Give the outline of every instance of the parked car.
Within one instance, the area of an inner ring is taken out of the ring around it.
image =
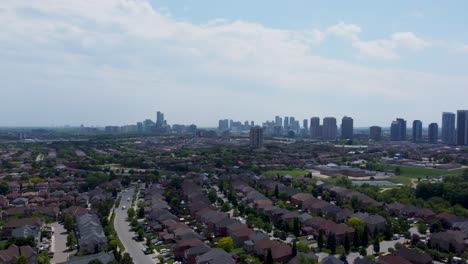
[[[126,208],[125,204],[123,207],[122,205],[122,210],[125,210]]]

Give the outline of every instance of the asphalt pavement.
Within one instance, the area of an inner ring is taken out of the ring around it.
[[[56,222],[53,223],[49,225],[51,226],[54,232],[51,246],[54,253],[54,255],[51,261],[51,263],[62,263],[67,261],[69,255],[72,255],[76,253],[76,251],[67,251],[66,243],[68,234],[64,227],[60,224]]]
[[[127,217],[127,210],[131,205],[132,196],[134,192],[134,188],[130,188],[126,191],[121,192],[121,199],[119,207],[114,209],[116,214],[114,224],[115,229],[120,239],[126,250],[132,258],[134,263],[143,264],[154,264],[156,260],[153,260],[154,254],[149,255],[145,255],[144,252],[145,249],[143,243],[133,240],[133,238],[136,234],[130,230],[129,222],[126,221]],[[126,205],[126,210],[121,208]],[[129,197],[131,201],[126,201]]]

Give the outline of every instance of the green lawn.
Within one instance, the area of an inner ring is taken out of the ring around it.
[[[410,177],[400,176],[394,176],[392,177],[383,179],[395,183],[399,183],[403,184],[407,186],[411,186],[411,179]]]
[[[416,178],[421,177],[423,178],[427,176],[432,177],[436,177],[450,175],[461,175],[462,171],[462,169],[456,170],[446,170],[436,169],[426,168],[414,167],[406,166],[390,165],[382,164],[382,169],[386,170],[387,171],[394,171],[396,167],[400,167],[402,173],[398,176],[402,176],[412,178]]]
[[[294,177],[303,176],[310,172],[306,171],[307,170],[270,170],[265,172],[264,171],[263,175],[268,176],[275,176],[278,174],[281,176],[285,175],[289,175],[288,174]]]

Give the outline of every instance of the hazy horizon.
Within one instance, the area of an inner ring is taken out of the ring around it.
[[[303,0],[285,4],[263,0],[254,2],[243,0],[222,3],[214,0],[187,1],[107,0],[54,1],[3,0],[0,9],[0,70],[1,112],[0,127],[23,127],[77,125],[96,126],[133,124],[144,119],[155,119],[155,111],[163,111],[170,124],[196,124],[202,127],[216,127],[219,119],[253,120],[257,123],[273,120],[275,116],[294,116],[302,122],[303,118],[334,116],[339,122],[344,115],[353,117],[355,127],[379,126],[386,127],[397,117],[406,118],[409,127],[414,119],[422,120],[425,127],[432,122],[441,123],[442,113],[468,108],[468,36],[465,32],[467,1],[453,1],[449,3],[393,1],[389,4],[371,1],[349,2],[336,1],[319,3]]]

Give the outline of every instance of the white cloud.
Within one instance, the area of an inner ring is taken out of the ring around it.
[[[429,46],[428,42],[416,36],[414,33],[410,32],[398,32],[393,34],[392,33],[391,40],[392,40],[399,46],[400,46],[416,50],[418,50]]]
[[[387,39],[363,40],[360,36],[362,29],[358,26],[354,24],[348,24],[341,22],[328,28],[327,33],[343,37],[347,39],[351,40],[352,46],[359,50],[359,52],[363,55],[371,57],[391,60],[399,58],[398,49],[407,48],[413,50],[419,50],[429,46],[429,43],[421,38],[417,37],[413,32],[398,32],[394,33]]]
[[[2,4],[5,10],[0,17],[0,88],[3,98],[10,98],[0,105],[0,112],[8,112],[20,105],[24,106],[8,124],[16,122],[43,124],[71,122],[76,123],[122,123],[139,120],[156,109],[162,110],[175,122],[193,121],[203,125],[214,124],[216,119],[221,117],[265,119],[285,111],[309,115],[313,114],[342,115],[348,112],[365,115],[368,120],[380,120],[386,116],[354,102],[360,100],[381,104],[392,102],[402,104],[416,97],[429,103],[436,98],[441,99],[450,94],[445,88],[458,89],[468,84],[466,78],[453,79],[416,72],[368,67],[346,61],[326,58],[315,53],[314,45],[319,45],[330,34],[345,36],[362,55],[389,59],[398,58],[398,48],[422,48],[427,46],[411,33],[396,33],[387,39],[365,41],[360,39],[361,28],[357,25],[341,23],[327,29],[290,30],[267,27],[262,24],[244,21],[215,20],[201,25],[181,21],[152,8],[146,1],[112,0],[57,1],[53,0],[33,1],[4,0]],[[394,111],[388,111],[385,115],[394,115]]]
[[[341,22],[328,28],[327,31],[329,33],[340,36],[349,38],[354,41],[358,39],[358,34],[362,31],[360,27],[358,25],[352,24],[347,24],[343,22]]]

